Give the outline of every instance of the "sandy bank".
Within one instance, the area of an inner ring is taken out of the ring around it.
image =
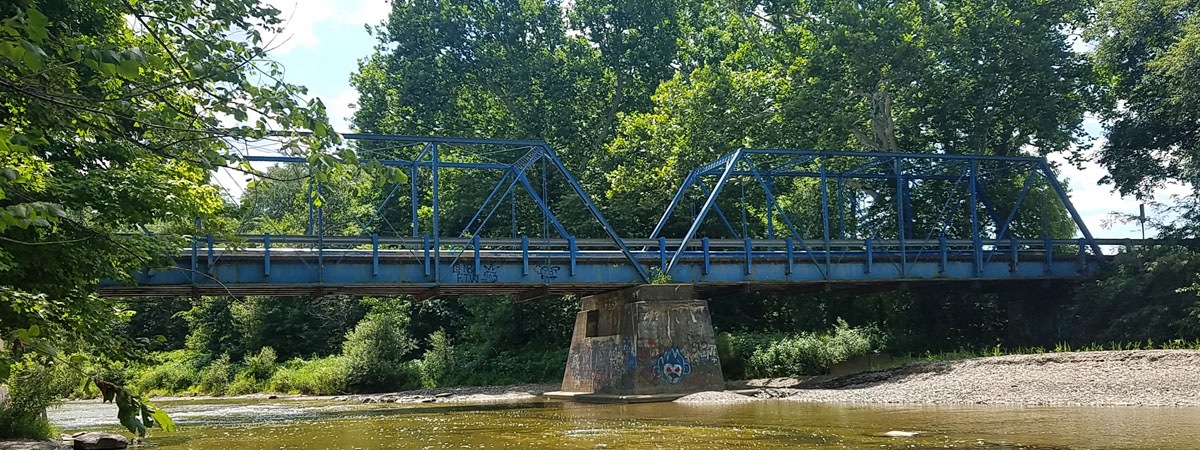
[[[759,391],[795,401],[820,402],[943,404],[1075,405],[1088,406],[1200,406],[1200,350],[1142,350],[1016,355],[943,362],[917,363],[886,371],[851,375],[822,381],[810,380],[780,394],[778,389],[763,389]]]

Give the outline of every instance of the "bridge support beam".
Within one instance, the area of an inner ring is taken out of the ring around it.
[[[691,284],[673,285],[645,285],[583,298],[576,322],[561,391],[545,394],[550,397],[595,402],[638,402],[669,401],[691,393],[724,389],[724,381],[717,353],[716,342],[707,301],[696,298]]]

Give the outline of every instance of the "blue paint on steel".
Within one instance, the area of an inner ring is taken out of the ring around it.
[[[521,174],[517,176],[520,182],[525,188],[542,212],[553,228],[558,232],[561,237],[566,238],[569,234],[541,196],[537,194],[536,190],[525,175]]]
[[[974,256],[975,275],[979,276],[983,268],[982,251],[982,242],[980,236],[980,227],[978,215],[978,160],[971,160],[969,163],[969,188],[970,202],[968,206],[971,212],[971,233],[972,249]]]
[[[271,245],[270,240],[270,233],[264,233],[263,238],[263,249],[264,254],[263,263],[263,271],[265,276],[269,277],[271,272],[270,267],[270,249]]]
[[[214,237],[210,234],[206,236],[207,244],[207,273],[211,275],[215,265],[214,242]]]
[[[649,282],[649,277],[645,270],[639,263],[612,226],[606,220],[603,215],[571,173],[552,149],[543,143],[542,147],[546,154],[546,159],[550,160],[561,172],[571,187],[582,201],[590,214],[601,226],[609,237],[625,256],[644,282]]]
[[[440,251],[441,247],[440,242],[441,231],[440,224],[440,199],[439,195],[440,189],[440,169],[439,165],[440,159],[438,145],[437,141],[430,143],[430,149],[432,176],[432,215],[433,257],[435,266],[440,266]],[[432,272],[434,282],[439,281],[439,269]]]
[[[431,276],[431,256],[432,248],[431,250],[430,240],[428,235],[423,235],[422,238],[423,243],[424,259],[424,276],[428,277]]]
[[[1026,179],[1020,192],[1008,217],[998,229],[996,233],[997,241],[1009,235],[1009,229],[1019,210],[1022,203],[1032,186],[1032,183],[1036,176],[1035,170],[1031,170],[1029,174],[1027,174]]]
[[[873,260],[874,257],[873,252],[873,242],[872,238],[868,238],[864,240],[865,251],[866,255],[864,267],[864,274],[869,274],[872,272]]]
[[[896,182],[897,208],[897,215],[898,239],[900,243],[900,270],[901,278],[905,278],[907,271],[907,246],[905,245],[906,237],[906,223],[904,203],[902,199],[905,195],[904,191],[903,168],[901,158],[897,156],[893,162],[894,166],[893,168]]]
[[[1017,272],[1017,267],[1019,263],[1019,248],[1018,241],[1016,237],[1010,237],[1010,257],[1011,265],[1010,272]]]
[[[191,265],[189,274],[190,276],[190,282],[195,283],[196,274],[199,272],[198,262],[199,250],[199,241],[194,235],[192,238]]]
[[[831,265],[831,250],[830,245],[831,237],[829,215],[829,198],[827,184],[827,175],[823,158],[819,163],[820,178],[819,179],[821,195],[822,212],[823,239],[825,258],[825,274],[828,278]]]
[[[419,217],[418,212],[419,202],[417,181],[419,173],[415,164],[412,164],[409,172],[411,192],[410,194],[411,206],[412,234],[413,238],[419,236]]]
[[[684,196],[686,192],[696,180],[695,171],[689,173],[679,188],[651,233],[649,238],[654,239],[661,233],[670,216]]]
[[[1053,172],[1045,160],[1039,160],[1039,166],[1044,176],[1058,195],[1060,200],[1071,215],[1081,233],[1096,255],[1101,255],[1102,251],[1094,238],[1088,229],[1082,218],[1070,200],[1065,190],[1059,181],[1054,177]]]
[[[667,252],[666,243],[666,237],[658,237],[659,257],[659,268],[665,275],[667,268],[667,261],[666,256]]]
[[[702,274],[707,276],[710,272],[711,264],[710,245],[710,241],[708,237],[702,237],[701,242],[702,246],[703,258],[703,263]]]
[[[716,201],[717,194],[721,191],[727,181],[741,154],[740,151],[735,151],[730,159],[726,163],[725,169],[715,185],[711,195],[709,195],[693,223],[681,241],[680,247],[673,255],[668,265],[668,272],[672,269],[679,259],[686,248],[688,243],[695,235],[708,212]]]
[[[1051,237],[1047,236],[1043,238],[1044,244],[1043,243],[1045,255],[1044,270],[1044,275],[1048,276],[1051,272],[1054,263],[1053,250],[1053,242]]]
[[[723,212],[719,205],[720,204],[713,204],[713,211],[724,224],[734,237],[741,237]],[[703,181],[697,179],[696,185],[700,190],[702,195],[706,198],[710,193]]]
[[[522,277],[528,276],[530,272],[529,257],[529,241],[527,236],[521,235],[521,250],[522,268],[521,273]]]
[[[480,257],[481,255],[481,250],[480,239],[478,235],[474,235],[472,238],[473,255],[474,271],[473,273],[477,276],[482,273],[482,266]]]
[[[573,277],[576,275],[577,259],[578,250],[576,244],[574,236],[567,236],[568,248],[570,261],[569,268],[569,275]]]
[[[939,245],[939,273],[944,273],[948,265],[948,247],[947,240],[945,235],[939,235],[938,239]]]
[[[371,234],[372,246],[372,276],[378,276],[379,272],[379,238],[378,234]]]
[[[745,258],[744,257],[745,265],[745,274],[750,276],[753,272],[753,261],[752,242],[751,238],[745,238],[744,242],[745,242],[744,246]]]
[[[786,268],[785,275],[792,275],[794,272],[794,243],[792,237],[785,238],[786,256],[787,261],[786,264]],[[827,271],[824,275],[828,276],[829,272],[827,267]],[[828,252],[825,253],[828,255]]]

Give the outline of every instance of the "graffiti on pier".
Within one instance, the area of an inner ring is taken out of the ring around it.
[[[623,339],[623,342],[626,370],[631,373],[635,371],[637,367],[637,356],[633,348],[632,341],[627,337]]]
[[[451,267],[458,283],[494,283],[498,281],[498,277],[497,273],[498,265],[482,264],[480,273],[476,273],[473,265],[460,264],[456,264]]]
[[[670,384],[677,384],[687,375],[691,372],[691,365],[686,361],[678,347],[671,347],[664,352],[658,359],[654,367],[654,375]]]
[[[562,267],[555,265],[540,265],[535,268],[535,270],[539,275],[544,283],[558,278],[557,274]]]

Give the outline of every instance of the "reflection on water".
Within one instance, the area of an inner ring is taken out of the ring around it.
[[[164,449],[299,449],[303,448],[372,449],[399,448],[425,449],[502,448],[672,448],[705,449],[741,448],[878,449],[1073,449],[1149,449],[1192,450],[1200,447],[1200,408],[1115,408],[829,405],[775,401],[722,405],[701,405],[666,403],[631,405],[591,405],[556,402],[496,405],[436,405],[358,404],[305,400],[225,400],[209,401],[161,402],[181,427],[180,433],[156,433],[149,441]],[[102,429],[117,431],[114,406],[95,403],[72,403],[51,411],[50,418],[65,430]],[[882,436],[890,430],[918,431],[922,434],[907,439]]]

